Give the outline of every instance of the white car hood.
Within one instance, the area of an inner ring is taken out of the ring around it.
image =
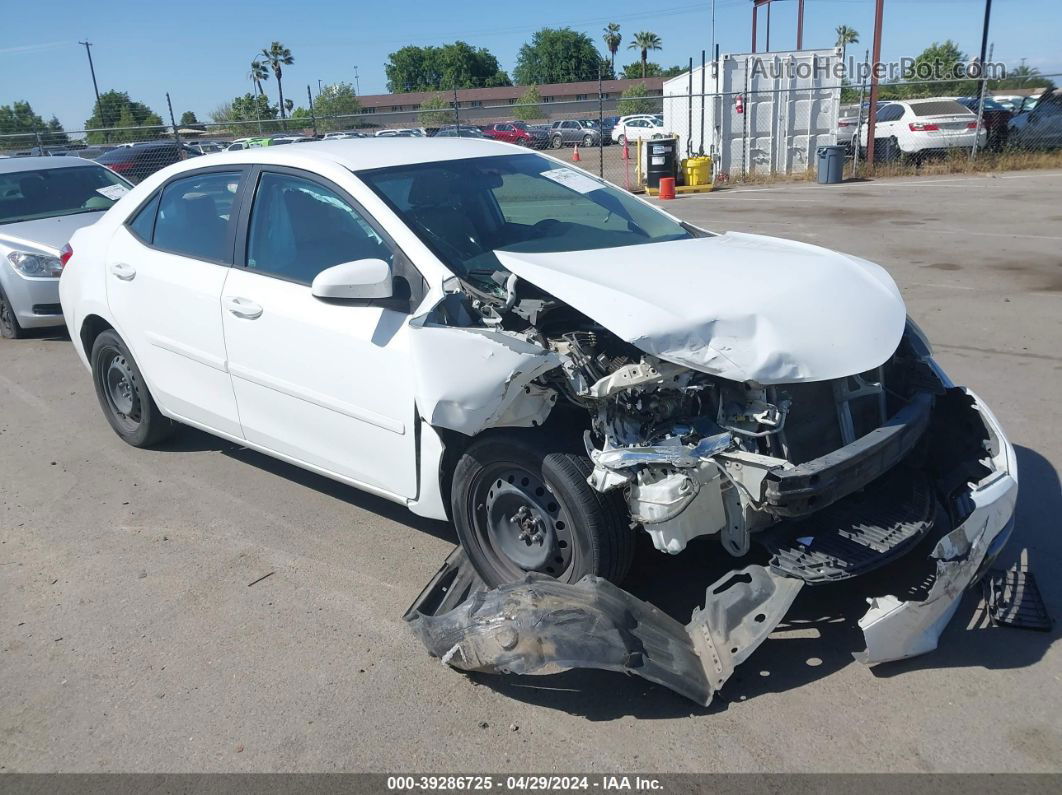
[[[906,311],[896,284],[883,268],[867,261],[808,244],[757,235],[730,232],[716,236],[646,245],[573,252],[537,253],[494,252],[504,267],[573,307],[631,344],[662,359],[731,380],[756,382],[763,385],[826,380],[863,372],[883,364],[896,351],[905,327]]]

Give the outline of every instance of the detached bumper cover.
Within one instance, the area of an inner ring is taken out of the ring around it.
[[[490,590],[475,585],[467,573],[470,567],[458,548],[404,617],[434,657],[459,670],[493,673],[548,674],[574,668],[596,668],[634,674],[668,688],[704,706],[732,673],[763,641],[784,616],[804,583],[754,566],[727,575],[707,590],[705,608],[696,611],[686,626],[607,581],[589,576],[572,585],[533,573],[520,582]],[[470,593],[455,608],[446,610],[465,593]]]
[[[892,594],[869,599],[870,609],[858,622],[866,641],[866,651],[855,655],[857,660],[870,665],[916,656],[936,649],[941,633],[958,608],[963,592],[980,579],[1003,547],[1013,527],[1013,516],[1018,490],[1017,469],[1014,451],[992,413],[974,393],[964,390],[973,408],[980,416],[997,449],[994,454],[984,453],[991,460],[992,472],[970,488],[963,497],[972,503],[972,508],[961,523],[938,542],[930,556],[935,562],[935,579],[924,600],[902,601]]]

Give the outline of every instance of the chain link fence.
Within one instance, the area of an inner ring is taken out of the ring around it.
[[[385,111],[376,107],[341,116],[316,116],[313,108],[296,118],[256,118],[179,126],[170,115],[170,124],[0,135],[0,156],[46,155],[95,159],[135,183],[171,163],[227,150],[297,144],[315,140],[387,137],[486,137],[548,152],[630,190],[642,190],[653,161],[652,142],[673,138],[679,185],[683,181],[681,161],[701,154],[712,158],[711,181],[715,184],[813,178],[819,146],[843,145],[847,157],[846,176],[866,176],[870,114],[866,87],[840,84],[810,88],[712,93],[689,81],[687,91],[664,90],[664,95],[613,96],[583,95],[571,100],[471,105],[462,101]],[[971,170],[990,170],[1062,165],[1062,90],[987,89],[984,99],[968,95],[972,81],[882,84],[874,135],[875,175]]]

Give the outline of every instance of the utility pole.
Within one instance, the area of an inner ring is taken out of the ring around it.
[[[711,15],[711,49],[714,53],[715,48],[716,30],[716,0],[712,0]]]
[[[771,18],[771,7],[772,5],[771,0],[767,0],[767,13],[766,34],[765,51],[770,53],[770,40]]]
[[[358,66],[356,65],[353,67],[354,71],[354,75],[356,88],[356,92],[357,96],[360,96],[360,85],[358,71]]]
[[[88,58],[95,96],[96,100],[97,112],[99,116],[101,127],[105,126],[102,111],[98,86],[94,70],[94,66],[91,51],[92,42],[87,41],[77,42],[85,47]]]
[[[876,115],[878,96],[878,83],[879,79],[878,68],[881,56],[881,41],[884,0],[875,0],[875,20],[872,50],[872,54],[868,116],[867,151],[866,167],[869,173],[873,172],[875,161],[875,153]]]
[[[309,109],[312,124],[313,132],[315,139],[318,135],[318,130],[310,84],[307,84],[307,93]]]
[[[804,11],[804,0],[798,0],[797,40],[796,45],[797,50],[803,50],[803,33]]]
[[[317,80],[318,84],[318,93],[319,97],[322,92],[322,81],[323,80],[319,79]]]
[[[986,0],[985,5],[985,13],[984,17],[982,39],[980,51],[980,75],[983,82],[985,78],[985,67],[988,42],[990,20],[992,0]]]

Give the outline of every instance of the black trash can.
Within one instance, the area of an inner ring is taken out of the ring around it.
[[[834,184],[843,182],[843,171],[845,156],[845,147],[841,145],[818,146],[817,153],[817,183],[822,184]]]
[[[647,151],[646,164],[646,182],[648,187],[655,189],[659,188],[660,177],[673,177],[678,185],[678,138],[673,138],[647,139],[644,144]]]

